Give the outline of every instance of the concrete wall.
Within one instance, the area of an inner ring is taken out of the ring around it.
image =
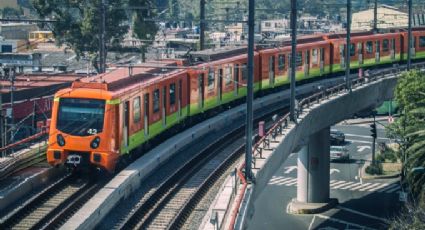
[[[393,98],[393,90],[397,82],[397,76],[393,76],[379,80],[357,88],[350,94],[340,94],[313,106],[307,110],[301,115],[297,125],[291,125],[284,138],[276,148],[270,157],[266,161],[264,166],[255,173],[255,183],[253,187],[248,206],[249,212],[245,221],[246,226],[255,212],[253,204],[266,186],[268,182],[275,172],[284,162],[287,159],[288,155],[298,148],[298,143],[306,143],[304,139],[326,127],[330,126],[341,121],[352,117],[354,113],[370,107],[375,107],[384,101]]]

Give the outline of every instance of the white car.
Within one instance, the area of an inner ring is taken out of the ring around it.
[[[348,151],[344,146],[330,146],[330,157],[331,161],[333,160],[338,161],[342,161],[349,160],[350,158]]]

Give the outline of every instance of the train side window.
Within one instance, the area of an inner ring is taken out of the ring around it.
[[[140,122],[141,118],[141,107],[140,102],[141,100],[139,95],[138,97],[136,97],[133,101],[133,117],[134,123],[136,123]]]
[[[424,48],[425,46],[425,36],[420,36],[419,39],[419,47]]]
[[[243,64],[242,65],[242,80],[247,80],[248,76],[247,64],[245,63]]]
[[[224,73],[225,83],[226,85],[230,85],[232,81],[232,68],[229,64],[226,68],[225,66]]]
[[[371,41],[367,41],[366,44],[366,52],[369,54],[373,53],[373,42]]]
[[[159,89],[155,89],[157,90],[154,90],[153,97],[153,112],[156,113],[159,111],[159,100],[160,94]]]
[[[384,52],[388,52],[389,50],[389,40],[388,39],[384,39],[382,43],[382,51]]]
[[[214,69],[212,68],[209,69],[208,78],[208,90],[214,90],[215,77],[214,74],[215,76]]]
[[[170,83],[169,91],[170,105],[174,105],[175,103],[176,96],[175,95],[175,89],[176,85],[177,84],[173,83],[171,85]]]
[[[285,55],[283,54],[279,54],[278,59],[278,67],[279,71],[283,71],[285,67]]]
[[[350,54],[351,58],[353,55],[354,57],[356,53],[355,52],[355,44],[351,43],[350,46]]]
[[[302,54],[302,52],[298,52],[296,58],[296,64],[298,67],[303,65]]]

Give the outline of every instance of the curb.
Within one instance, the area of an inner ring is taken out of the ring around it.
[[[315,214],[324,212],[338,205],[339,203],[338,199],[334,198],[330,198],[328,202],[326,203],[309,203],[299,202],[295,200],[297,199],[292,200],[288,207],[287,212],[290,214]],[[303,208],[295,208],[294,210],[294,206],[299,206],[297,205],[303,206],[307,206],[311,205],[313,207]]]
[[[368,160],[367,162],[365,162],[362,168],[361,173],[361,178],[364,179],[387,179],[396,178],[400,176],[400,172],[395,173],[386,175],[370,175],[365,172],[366,167],[370,165],[371,164]]]

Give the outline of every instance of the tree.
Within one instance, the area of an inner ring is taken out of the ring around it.
[[[403,112],[401,117],[389,126],[389,132],[391,136],[396,138],[400,144],[401,154],[401,158],[403,162],[405,172],[410,172],[406,175],[413,194],[418,197],[424,197],[423,189],[423,185],[425,182],[425,173],[411,173],[411,169],[414,167],[425,167],[425,74],[418,71],[411,71],[403,74],[398,81],[395,91],[395,98]]]
[[[62,1],[50,0],[33,0],[34,7],[41,17],[51,17],[58,21],[53,23],[53,33],[58,45],[65,45],[71,48],[76,54],[78,59],[82,56],[88,55],[96,57],[100,47],[101,22],[102,8],[102,0],[90,0],[80,1],[66,0]],[[105,30],[105,42],[106,46],[119,46],[119,42],[128,31],[127,16],[121,7],[125,4],[125,0],[110,0],[105,8],[106,15]],[[99,68],[96,60],[93,60],[94,67],[99,71]]]
[[[155,36],[157,32],[158,28],[156,24],[153,20],[147,20],[155,17],[156,13],[155,6],[152,1],[148,0],[130,0],[129,3],[135,10],[132,14],[133,28],[133,32],[136,38],[141,39],[142,41],[141,51],[142,55],[142,61],[145,62],[146,47],[151,44],[155,40]]]

